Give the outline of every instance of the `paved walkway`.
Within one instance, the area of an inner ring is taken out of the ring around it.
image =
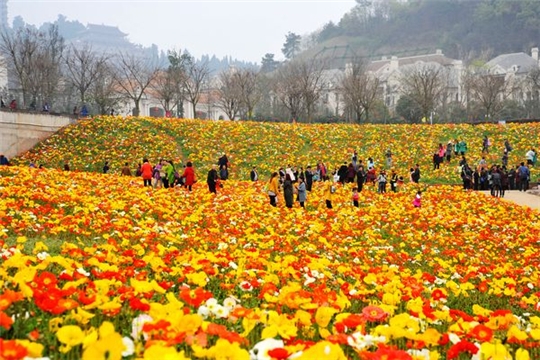
[[[536,193],[536,195],[530,190],[526,192],[517,191],[516,189],[511,191],[506,191],[503,200],[510,201],[520,205],[529,207],[540,211],[540,193]],[[490,195],[490,191],[484,191],[485,195]]]

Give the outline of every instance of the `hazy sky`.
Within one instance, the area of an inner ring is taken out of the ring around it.
[[[77,20],[85,25],[88,23],[118,26],[120,30],[127,34],[130,41],[147,46],[155,43],[161,49],[166,50],[172,48],[189,50],[192,55],[199,57],[204,54],[214,54],[219,58],[228,55],[238,59],[260,63],[261,58],[267,53],[274,53],[277,60],[282,59],[281,48],[289,31],[302,35],[315,31],[329,21],[336,22],[355,5],[355,0],[268,0],[214,0],[210,1],[168,0],[157,1],[117,0],[8,0],[8,9],[10,25],[15,16],[21,15],[25,22],[39,27],[42,23],[56,21],[58,13],[67,16],[67,20]]]

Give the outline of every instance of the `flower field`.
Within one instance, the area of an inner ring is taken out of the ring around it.
[[[225,151],[231,163],[231,177],[240,180],[248,180],[252,165],[258,166],[260,175],[265,178],[280,167],[315,165],[322,160],[330,170],[337,169],[345,161],[350,161],[353,150],[357,150],[360,159],[374,158],[377,167],[384,165],[384,154],[389,148],[393,154],[393,163],[398,173],[407,179],[411,167],[418,163],[422,172],[422,182],[454,184],[461,182],[456,160],[436,172],[431,171],[433,154],[441,143],[445,146],[451,139],[466,140],[468,147],[467,160],[472,164],[478,164],[484,134],[488,136],[492,144],[490,154],[486,154],[486,162],[501,164],[504,140],[508,139],[514,149],[509,155],[509,165],[514,166],[525,160],[525,154],[532,146],[539,150],[540,123],[496,125],[349,125],[343,124],[337,125],[321,124],[317,125],[270,123],[214,121],[144,118],[140,119],[107,117],[79,121],[76,125],[67,127],[28,152],[13,160],[15,164],[27,165],[32,160],[47,167],[61,169],[67,159],[72,170],[101,172],[104,161],[110,161],[112,172],[118,173],[126,161],[134,168],[146,156],[153,165],[160,158],[170,159],[175,163],[190,161],[205,174],[207,170]],[[533,172],[534,180],[539,176]]]
[[[323,184],[317,182],[308,196],[307,209],[286,209],[280,196],[277,209],[269,206],[263,182],[243,181],[253,163],[266,173],[287,162],[300,165],[311,159],[339,164],[350,156],[350,150],[358,147],[361,159],[371,150],[381,163],[387,146],[393,150],[398,170],[409,168],[408,156],[427,167],[430,162],[420,162],[439,141],[460,136],[470,137],[469,148],[474,148],[486,132],[496,145],[507,137],[514,147],[512,162],[531,145],[526,139],[538,139],[539,125],[416,127],[293,126],[284,124],[214,123],[180,120],[169,125],[162,119],[144,119],[134,123],[105,117],[70,127],[14,161],[22,165],[0,168],[0,359],[430,359],[540,359],[540,212],[448,185],[407,185],[397,193],[378,194],[370,187],[360,193],[360,208],[351,205],[351,186],[338,187],[332,211],[325,208]],[[217,195],[210,194],[203,181],[198,182],[191,193],[182,188],[154,189],[142,186],[142,179],[83,171],[57,171],[67,158],[74,169],[99,171],[103,159],[110,159],[113,169],[146,156],[153,159],[163,156],[179,160],[194,160],[201,178],[223,150],[230,156],[236,179],[228,180]],[[457,182],[454,163],[437,172],[424,171],[422,181]],[[411,201],[418,189],[424,190],[421,208],[414,208]],[[27,167],[29,160],[45,164],[44,170]]]

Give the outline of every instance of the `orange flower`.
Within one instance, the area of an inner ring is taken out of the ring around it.
[[[13,324],[13,319],[6,314],[4,312],[0,311],[0,327],[2,327],[8,330],[10,329],[12,324]]]
[[[23,346],[14,340],[4,340],[0,338],[0,359],[7,360],[17,360],[22,359],[28,355],[28,350]]]

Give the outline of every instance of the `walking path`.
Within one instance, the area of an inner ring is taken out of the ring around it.
[[[510,191],[506,191],[503,200],[510,201],[522,206],[527,206],[533,209],[540,210],[540,190],[530,190],[526,192],[522,192],[517,190],[512,190]],[[490,195],[490,191],[484,191],[485,195]]]

